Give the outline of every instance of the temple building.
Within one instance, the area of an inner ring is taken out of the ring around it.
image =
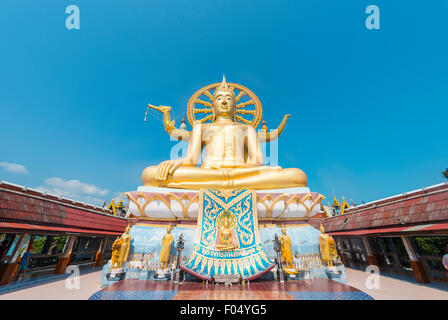
[[[102,208],[49,194],[33,189],[6,182],[0,180],[0,285],[6,284],[13,280],[22,254],[29,248],[31,253],[27,274],[51,273],[60,274],[65,272],[67,265],[77,265],[81,267],[101,266],[111,258],[111,246],[114,239],[123,233],[128,223],[127,219],[112,215],[114,212]]]
[[[183,219],[195,213],[195,199],[174,193],[172,199],[144,199],[159,202],[155,209],[164,210],[160,205],[169,205],[173,216],[169,221],[162,221],[156,218],[142,219],[138,217],[126,218],[113,215],[113,211],[45,193],[29,188],[2,181],[0,185],[0,285],[4,285],[13,280],[21,255],[27,246],[32,245],[29,273],[64,273],[67,265],[77,265],[83,267],[105,266],[111,258],[113,240],[123,233],[128,224],[134,225],[137,229],[149,224],[154,227],[166,225],[170,223],[189,228],[196,224],[195,217]],[[321,210],[305,213],[300,220],[302,225],[310,225],[317,229],[321,223],[328,234],[335,239],[340,258],[346,267],[365,270],[368,265],[376,265],[383,274],[394,274],[406,277],[411,277],[422,283],[437,282],[446,283],[447,279],[441,260],[444,253],[444,247],[448,242],[448,182],[378,200],[346,209],[343,215],[324,217],[326,211],[322,205]],[[260,227],[290,225],[297,225],[297,221],[278,219],[287,208],[288,198],[270,199],[260,194],[257,201],[266,203],[260,206]],[[147,213],[140,209],[143,215],[157,214],[149,204],[143,203]],[[175,252],[173,242],[171,252]]]
[[[438,281],[447,282],[446,272],[442,264],[442,260],[448,240],[448,182],[428,187],[360,205],[347,209],[345,214],[322,219],[327,232],[333,236],[338,246],[338,250],[345,267],[365,268],[369,265],[378,265],[381,272],[414,277],[418,281],[424,283]]]

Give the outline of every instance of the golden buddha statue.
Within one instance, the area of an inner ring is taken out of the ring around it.
[[[129,234],[130,228],[129,224],[125,230],[125,231],[122,235],[119,240],[119,251],[118,264],[118,268],[121,268],[123,263],[127,261],[130,249],[131,236]]]
[[[164,236],[162,240],[162,246],[159,258],[159,262],[161,265],[161,269],[166,269],[169,261],[171,248],[174,238],[174,236],[170,233],[173,227],[171,224],[167,227],[167,232]]]
[[[332,267],[333,265],[332,261],[333,259],[333,255],[332,257],[331,250],[332,242],[335,242],[334,241],[330,235],[326,234],[325,233],[325,229],[321,223],[320,228],[321,234],[319,235],[320,251],[321,259],[324,265],[326,265]]]
[[[117,237],[113,243],[112,245],[111,262],[111,270],[117,266],[120,255],[120,237]]]
[[[212,102],[207,102],[194,98],[198,102],[210,107],[209,109],[196,110],[191,113],[209,112],[213,113],[200,121],[196,121],[192,124],[193,128],[192,132],[174,129],[174,121],[170,121],[169,114],[171,107],[161,106],[147,106],[163,113],[165,128],[170,135],[175,135],[189,142],[188,151],[185,158],[165,161],[156,166],[147,167],[142,174],[142,181],[144,186],[149,186],[190,189],[252,189],[257,190],[296,187],[305,187],[308,179],[302,170],[294,168],[284,169],[280,167],[272,167],[263,165],[263,158],[260,146],[260,141],[265,142],[271,141],[277,138],[283,129],[289,115],[285,116],[280,128],[270,134],[265,129],[258,134],[255,126],[238,114],[257,114],[261,117],[260,111],[246,110],[241,109],[253,100],[237,105],[241,94],[235,97],[234,87],[245,88],[242,86],[234,84],[229,88],[224,77],[222,83],[217,87],[213,95],[207,90],[202,91],[208,96]],[[204,146],[206,150],[206,155],[201,166],[197,167]],[[204,123],[210,119],[212,123]]]
[[[295,270],[293,263],[293,257],[291,249],[291,239],[286,233],[286,228],[283,226],[281,229],[282,234],[280,238],[281,246],[281,256],[282,260],[285,264],[284,268],[287,269],[291,269]]]
[[[235,238],[233,234],[234,230],[233,230],[236,224],[236,219],[230,212],[226,210],[221,215],[218,219],[217,223],[218,227],[218,231],[217,240],[215,244],[215,249],[227,251],[236,249],[239,247],[237,243],[235,243],[234,238]]]

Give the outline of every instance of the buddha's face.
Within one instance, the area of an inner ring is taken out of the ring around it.
[[[225,91],[219,91],[214,94],[214,95],[212,108],[215,115],[215,119],[219,117],[228,117],[232,119],[234,119],[235,113],[235,99],[233,94],[229,92]]]

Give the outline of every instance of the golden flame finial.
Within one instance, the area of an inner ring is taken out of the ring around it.
[[[223,78],[221,83],[216,89],[214,93],[215,96],[217,92],[228,92],[235,96],[234,92],[233,92],[232,88],[229,87],[226,81],[225,73],[224,75],[223,73]]]

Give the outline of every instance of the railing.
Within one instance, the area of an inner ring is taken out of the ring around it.
[[[344,259],[348,260],[349,265],[351,265],[357,267],[363,267],[367,266],[367,261],[366,254],[362,251],[356,250],[343,250],[340,254],[341,258],[346,258]]]
[[[428,274],[431,279],[436,280],[448,281],[448,277],[445,269],[442,262],[442,256],[422,255],[420,258]]]
[[[70,258],[70,264],[80,264],[94,261],[96,256],[97,250],[94,250],[90,251],[86,251],[76,252],[72,252]]]
[[[62,254],[50,255],[44,255],[38,254],[40,255],[31,255],[29,259],[30,260],[28,264],[29,269],[37,270],[38,269],[46,268],[52,266],[56,266],[57,263],[61,255]]]

